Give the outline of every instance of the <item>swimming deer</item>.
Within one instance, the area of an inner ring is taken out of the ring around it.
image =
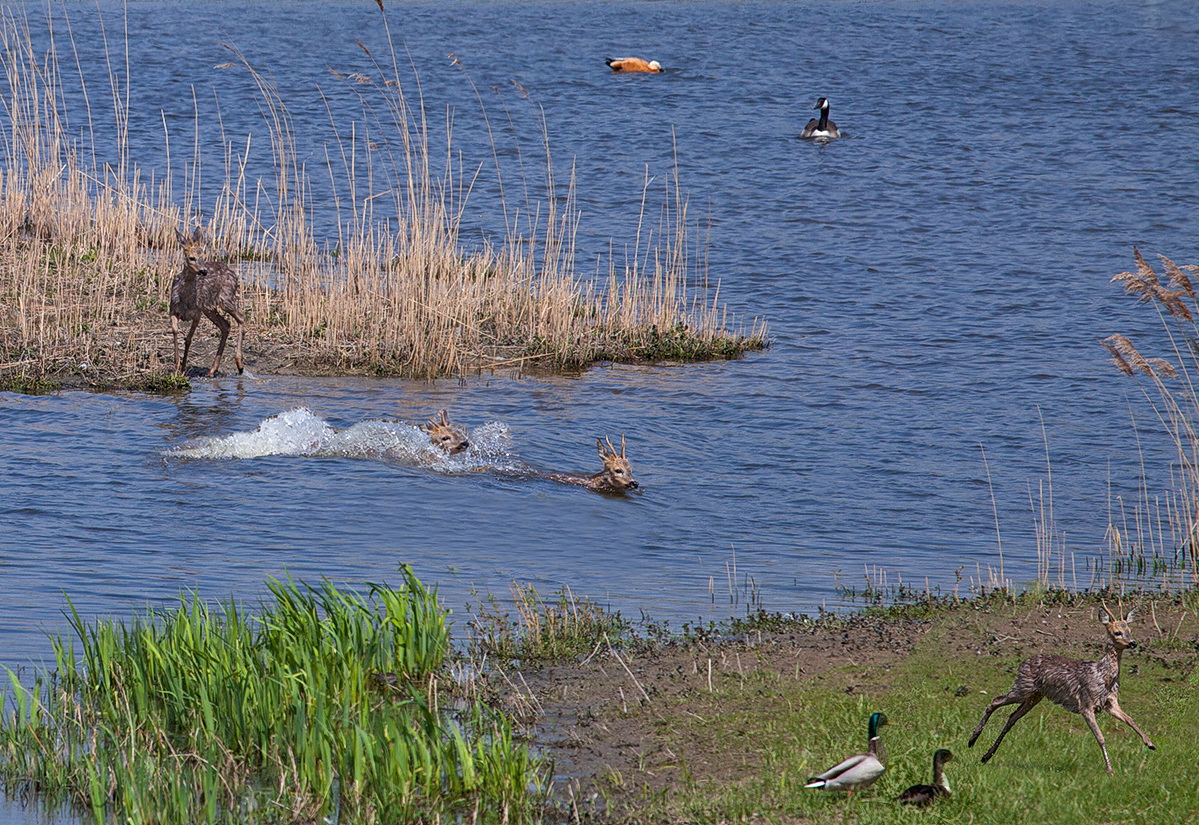
[[[638,488],[639,484],[633,477],[630,464],[625,455],[625,438],[622,433],[620,453],[618,453],[609,438],[596,440],[597,450],[603,464],[603,469],[599,472],[589,476],[558,473],[552,473],[547,476],[551,479],[563,483],[579,485],[600,492],[619,493]]]
[[[433,444],[449,455],[453,455],[469,449],[470,445],[464,430],[448,420],[447,411],[443,410],[440,413],[440,420],[430,419],[422,428],[429,436]]]
[[[217,326],[221,336],[214,360],[208,372],[209,377],[214,376],[218,370],[231,327],[230,321],[219,313],[223,310],[238,326],[235,358],[239,374],[244,371],[242,349],[244,334],[244,321],[238,307],[239,279],[237,273],[226,264],[203,257],[206,251],[200,228],[197,226],[190,237],[177,229],[176,233],[183,250],[184,261],[182,270],[173,278],[170,296],[170,312],[176,372],[185,372],[192,338],[202,317],[207,317]],[[191,321],[191,326],[185,337],[182,359],[180,359],[178,342],[180,321]]]
[[[1130,610],[1121,620],[1103,604],[1107,619],[1104,623],[1108,636],[1108,642],[1103,656],[1097,661],[1082,661],[1060,656],[1043,654],[1030,657],[1020,663],[1014,685],[1008,693],[997,697],[992,701],[967,743],[972,747],[993,712],[1002,706],[1019,703],[1019,707],[1012,713],[995,741],[980,760],[985,763],[992,757],[1009,729],[1045,697],[1069,711],[1082,715],[1102,749],[1107,772],[1113,773],[1104,738],[1096,722],[1096,713],[1103,710],[1127,724],[1137,733],[1148,748],[1155,749],[1153,743],[1118,705],[1119,674],[1122,650],[1136,647],[1128,624],[1135,610]]]

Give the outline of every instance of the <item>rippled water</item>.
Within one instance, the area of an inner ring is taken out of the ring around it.
[[[1133,306],[1108,279],[1131,265],[1131,247],[1199,262],[1199,64],[1193,56],[1199,9],[1194,3],[387,2],[393,36],[420,72],[424,103],[436,128],[451,107],[464,168],[483,167],[465,214],[467,244],[504,232],[479,92],[490,116],[503,169],[524,167],[531,200],[540,197],[542,117],[561,181],[574,163],[581,216],[579,272],[634,240],[645,175],[659,201],[674,165],[707,232],[708,272],[737,316],[769,319],[773,346],[741,361],[683,366],[603,366],[574,377],[482,377],[426,383],[255,376],[199,380],[184,398],[67,393],[36,398],[0,394],[0,641],[9,667],[46,657],[45,631],[61,631],[64,592],[87,614],[121,616],[194,587],[207,596],[256,598],[266,576],[392,581],[406,561],[461,614],[475,591],[504,593],[512,578],[592,596],[626,612],[680,621],[744,611],[747,577],[769,610],[806,610],[837,601],[836,582],[861,585],[866,566],[945,586],[998,562],[991,478],[1008,574],[1025,581],[1035,574],[1032,512],[1050,455],[1056,521],[1084,585],[1116,496],[1134,496],[1143,471],[1160,490],[1171,458],[1130,381],[1111,368],[1097,337],[1154,329],[1151,313]],[[130,4],[134,156],[163,171],[162,122],[182,130],[219,95],[225,132],[266,142],[245,73],[220,68],[231,42],[276,77],[296,119],[305,161],[319,166],[329,139],[328,114],[313,87],[340,88],[327,70],[358,71],[386,49],[374,2]],[[624,433],[641,490],[615,499],[502,468],[596,471],[595,438]],[[489,454],[447,463],[426,452],[416,426],[443,408],[491,446]],[[796,139],[816,97],[825,95],[846,138],[821,146]],[[69,6],[83,65],[102,83],[93,9]],[[670,70],[662,76],[611,76],[602,59],[627,54],[659,59]],[[171,163],[177,175],[192,148],[176,134]],[[116,7],[104,10],[110,37],[123,26]]]

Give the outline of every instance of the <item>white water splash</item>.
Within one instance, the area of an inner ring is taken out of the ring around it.
[[[327,423],[304,408],[298,408],[265,419],[256,430],[200,439],[187,446],[165,452],[170,457],[220,459],[249,458],[273,455],[313,455],[319,453],[322,445],[336,433]]]
[[[425,466],[440,472],[456,472],[490,467],[500,469],[509,464],[510,431],[506,424],[489,422],[467,433],[470,449],[456,455],[447,455],[434,445],[425,431],[417,425],[397,421],[373,420],[358,423],[339,431],[304,407],[266,418],[255,430],[199,439],[189,445],[164,452],[170,458],[209,459],[241,459],[275,455],[359,458]]]

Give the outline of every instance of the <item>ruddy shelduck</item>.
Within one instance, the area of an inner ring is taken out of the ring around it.
[[[606,59],[606,63],[614,72],[627,73],[659,73],[664,71],[658,60],[648,61],[638,57],[622,57],[624,58]]]

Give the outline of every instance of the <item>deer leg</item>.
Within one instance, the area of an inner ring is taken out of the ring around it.
[[[1105,740],[1095,718],[1095,713],[1093,709],[1088,708],[1080,711],[1100,746],[1105,761],[1106,771],[1110,774],[1114,773],[1105,744]]]
[[[1034,693],[1023,701],[1021,705],[1011,714],[998,736],[992,745],[981,758],[981,762],[986,763],[994,754],[1009,730],[1043,698],[1040,693]]]
[[[238,323],[238,334],[236,344],[235,359],[239,375],[244,373],[243,351],[244,331],[244,318],[238,313],[230,310],[229,315]]]
[[[987,708],[981,720],[971,735],[968,741],[968,747],[972,747],[984,728],[990,717],[998,708],[1023,701],[1019,698],[1015,697],[1010,693],[995,698]]]
[[[1129,726],[1139,735],[1146,746],[1151,749],[1156,749],[1152,742],[1147,736],[1135,723],[1129,715],[1120,708],[1114,696],[1110,702],[1108,709],[1109,714],[1115,718],[1126,723]]]
[[[172,332],[174,361],[176,374],[180,371],[180,365],[179,344],[178,340],[179,334],[179,318],[172,314],[170,318]]]
[[[194,334],[198,326],[201,316],[197,316],[192,322],[188,332],[185,338],[184,348],[181,366],[179,367],[180,373],[186,375],[186,366],[191,343]]]
[[[204,314],[216,325],[221,335],[216,354],[212,365],[208,373],[208,377],[213,377],[218,370],[231,328],[230,322],[218,313],[214,308],[210,310],[206,310]]]

